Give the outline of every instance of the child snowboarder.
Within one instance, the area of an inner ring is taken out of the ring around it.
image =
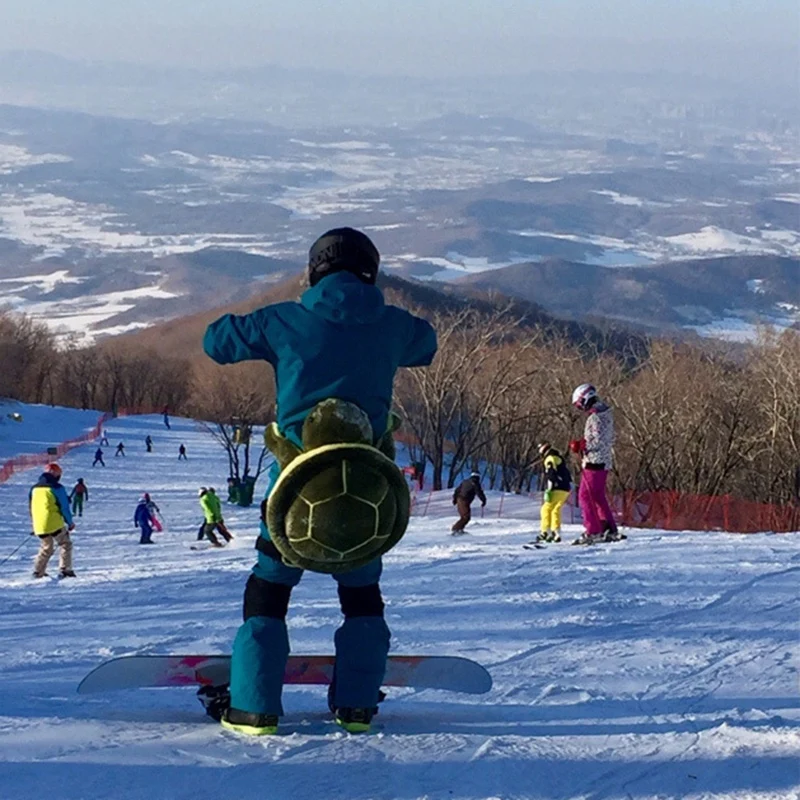
[[[182,443],[179,447],[179,453],[178,460],[188,460],[186,452],[186,448],[184,444]]]
[[[119,442],[116,449],[115,453],[115,457],[122,455],[124,458],[125,456],[124,448],[124,444],[123,442]]]
[[[313,244],[309,252],[308,287],[299,303],[288,302],[265,307],[245,316],[226,315],[207,328],[203,347],[210,357],[223,364],[262,358],[275,369],[279,433],[299,447],[304,421],[316,404],[334,396],[358,404],[368,416],[376,437],[387,431],[394,375],[398,368],[429,365],[436,351],[436,336],[429,323],[385,302],[376,284],[380,256],[367,235],[347,227],[328,231]],[[282,681],[289,650],[286,616],[292,589],[300,581],[304,570],[283,563],[262,515],[258,560],[245,590],[244,619],[233,645],[229,707],[223,711],[221,721],[229,729],[256,735],[275,733],[282,710]],[[368,731],[384,676],[390,635],[384,619],[384,606],[380,592],[381,558],[376,558],[364,566],[335,574],[344,621],[335,634],[336,678],[328,699],[338,724],[351,732]],[[267,496],[277,480],[279,469],[274,467]]]
[[[233,538],[224,524],[224,520],[222,516],[221,505],[213,487],[208,488],[202,487],[199,491],[200,504],[203,511],[205,520],[204,524],[203,533],[209,540],[214,547],[220,547],[224,546],[218,540],[215,535],[215,531],[219,532],[226,542],[230,542]]]
[[[612,465],[612,453],[614,441],[614,424],[612,409],[600,399],[593,385],[586,383],[575,388],[572,397],[572,405],[587,415],[583,439],[570,442],[570,449],[581,456],[582,470],[578,494],[578,500],[582,515],[585,532],[574,544],[591,544],[604,540],[613,541],[621,539],[606,494],[607,475]]]
[[[72,544],[69,533],[75,528],[66,491],[60,482],[62,471],[58,463],[49,463],[29,494],[29,503],[33,532],[40,540],[40,548],[34,563],[33,574],[34,578],[46,577],[46,568],[56,544],[60,547],[59,562],[59,578],[75,577],[72,560]]]
[[[147,454],[152,452],[152,446],[153,442],[151,436],[147,435],[145,439],[146,450]]]
[[[84,502],[88,503],[89,499],[89,493],[82,477],[78,479],[69,496],[72,506],[72,514],[82,517]]]
[[[140,540],[139,544],[154,544],[151,537],[153,528],[152,518],[145,494],[140,499],[135,510],[134,517],[134,526],[139,528],[141,532]]]
[[[103,450],[100,448],[98,448],[95,453],[93,462],[92,467],[99,463],[104,467],[106,466],[103,459]]]
[[[571,488],[571,476],[566,461],[559,451],[548,443],[541,443],[538,449],[543,461],[543,466],[545,481],[543,499],[543,504],[541,510],[541,532],[536,541],[553,542],[561,542],[561,511],[569,496]]]
[[[454,492],[452,502],[457,508],[459,514],[459,518],[453,525],[451,529],[452,534],[459,534],[463,532],[466,526],[471,521],[471,505],[477,495],[481,502],[482,507],[485,507],[487,501],[480,483],[480,474],[476,472],[472,472],[470,477],[461,482]]]

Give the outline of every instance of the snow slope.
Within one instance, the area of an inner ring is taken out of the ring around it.
[[[237,537],[230,549],[191,551],[200,516],[195,494],[198,484],[223,486],[227,468],[222,450],[191,422],[176,420],[169,433],[157,417],[120,419],[109,425],[111,441],[125,440],[129,455],[92,470],[90,445],[63,458],[66,483],[85,476],[92,499],[74,537],[77,580],[34,582],[29,576],[33,542],[0,568],[0,637],[4,652],[0,710],[0,799],[5,800],[78,799],[247,798],[467,798],[767,800],[800,797],[800,700],[797,683],[800,555],[797,536],[633,532],[625,544],[523,550],[537,528],[536,519],[497,519],[497,496],[459,539],[447,535],[453,509],[437,498],[386,560],[383,584],[395,653],[443,653],[473,657],[488,667],[496,683],[490,694],[478,697],[431,691],[393,690],[381,709],[374,736],[350,737],[331,725],[321,688],[287,688],[281,735],[257,740],[239,738],[206,719],[191,689],[130,691],[80,697],[74,692],[82,676],[104,659],[133,652],[228,652],[240,618],[242,589],[254,556],[258,509],[227,509],[226,521]],[[294,652],[330,652],[332,633],[340,618],[333,581],[310,573],[295,591],[289,618]],[[33,471],[0,488],[5,524],[0,532],[0,561],[27,531],[26,493]],[[169,524],[154,547],[139,547],[131,519],[137,496],[149,489]],[[177,446],[186,442],[190,461],[177,462]],[[150,432],[156,452],[146,456],[142,439]]]
[[[48,447],[57,445],[63,441],[78,437],[92,429],[100,417],[100,412],[92,410],[83,411],[71,408],[24,404],[14,401],[1,401],[0,406],[0,463],[20,454],[35,454],[45,452]],[[22,422],[14,422],[8,415],[18,413],[22,415]]]

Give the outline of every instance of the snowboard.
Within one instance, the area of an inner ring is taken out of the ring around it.
[[[101,664],[84,677],[78,687],[78,693],[85,694],[112,690],[150,687],[217,686],[229,683],[231,657],[226,655],[135,655],[112,659]],[[437,689],[470,694],[488,693],[492,686],[492,678],[483,666],[467,658],[447,656],[398,656],[389,656],[383,685],[427,689]],[[284,678],[284,685],[330,685],[334,671],[335,657],[330,655],[300,655],[289,657]]]

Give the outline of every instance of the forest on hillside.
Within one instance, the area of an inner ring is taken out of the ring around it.
[[[440,349],[430,369],[401,370],[395,385],[395,402],[413,459],[426,461],[435,487],[453,486],[463,471],[484,464],[490,486],[510,491],[528,491],[537,473],[537,444],[545,439],[561,449],[579,435],[583,421],[569,405],[572,388],[590,380],[614,409],[617,428],[613,477],[615,490],[671,490],[694,494],[728,494],[762,502],[797,502],[800,464],[800,332],[788,330],[780,334],[764,330],[757,342],[744,348],[654,340],[609,345],[595,336],[580,341],[569,331],[522,319],[514,305],[440,308],[415,307],[390,289],[387,298],[429,318],[437,330]],[[135,339],[109,339],[84,349],[58,339],[45,325],[23,315],[0,313],[0,373],[3,377],[2,396],[27,402],[63,405],[86,409],[156,411],[168,407],[170,412],[228,425],[260,426],[274,419],[274,386],[271,369],[261,361],[222,367],[205,358],[190,358],[146,347]]]

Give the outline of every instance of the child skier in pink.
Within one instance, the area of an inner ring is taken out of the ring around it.
[[[620,538],[606,494],[607,475],[612,465],[612,453],[614,441],[614,428],[613,413],[610,407],[600,399],[594,386],[585,382],[575,389],[572,396],[572,404],[587,415],[583,439],[570,443],[570,449],[581,454],[582,470],[578,496],[585,532],[574,544],[591,544],[605,539],[611,542]]]

